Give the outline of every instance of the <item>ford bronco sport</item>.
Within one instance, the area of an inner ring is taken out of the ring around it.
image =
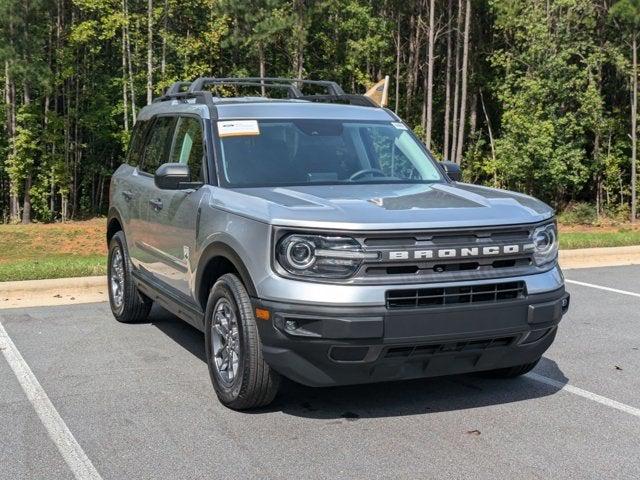
[[[204,332],[206,356],[213,386],[222,404],[238,410],[266,405],[275,398],[281,376],[309,386],[331,386],[483,371],[498,377],[515,377],[531,370],[554,340],[560,319],[570,306],[557,260],[557,230],[552,208],[526,195],[457,182],[460,172],[454,163],[437,162],[396,114],[361,95],[346,94],[335,82],[267,78],[200,78],[191,83],[177,82],[160,98],[140,111],[126,160],[112,176],[107,238],[110,306],[117,321],[142,322],[154,301]],[[257,97],[224,98],[213,94],[220,89],[263,86],[287,92],[282,100]]]

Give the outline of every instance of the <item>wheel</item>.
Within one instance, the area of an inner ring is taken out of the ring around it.
[[[537,359],[536,361],[526,364],[510,367],[486,371],[481,373],[485,376],[493,378],[505,378],[503,379],[513,378],[524,375],[534,369],[541,359]]]
[[[215,283],[208,297],[205,316],[205,334],[207,363],[215,392],[222,403],[231,409],[242,410],[268,405],[275,398],[280,382],[280,376],[267,365],[263,358],[260,340],[250,299],[242,282],[234,274],[225,274]]]
[[[152,301],[138,290],[133,281],[131,271],[131,263],[128,254],[124,233],[120,230],[111,239],[109,245],[108,268],[108,288],[110,305],[113,315],[119,322],[128,323],[139,322],[145,320],[152,306]]]

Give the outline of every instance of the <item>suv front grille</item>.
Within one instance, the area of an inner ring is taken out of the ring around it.
[[[430,308],[462,304],[495,303],[523,298],[527,295],[524,281],[513,282],[431,288],[392,290],[386,292],[386,305],[388,309]]]

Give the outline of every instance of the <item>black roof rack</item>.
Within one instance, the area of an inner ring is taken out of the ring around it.
[[[247,86],[280,89],[286,89],[288,98],[315,102],[336,103],[345,103],[354,105],[379,107],[380,106],[367,96],[354,94],[346,94],[336,82],[330,81],[277,77],[229,77],[225,78],[211,77],[201,77],[191,82],[179,81],[171,85],[163,96],[153,100],[157,102],[174,99],[178,100],[182,99],[197,98],[210,106],[214,103],[214,98],[210,91],[204,89],[208,86]],[[327,93],[321,94],[306,95],[299,89],[305,85],[313,85],[323,87]]]

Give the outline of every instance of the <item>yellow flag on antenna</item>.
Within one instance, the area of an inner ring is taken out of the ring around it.
[[[386,106],[388,102],[389,75],[387,75],[381,80],[369,89],[364,95],[368,97],[378,104],[382,107]]]

